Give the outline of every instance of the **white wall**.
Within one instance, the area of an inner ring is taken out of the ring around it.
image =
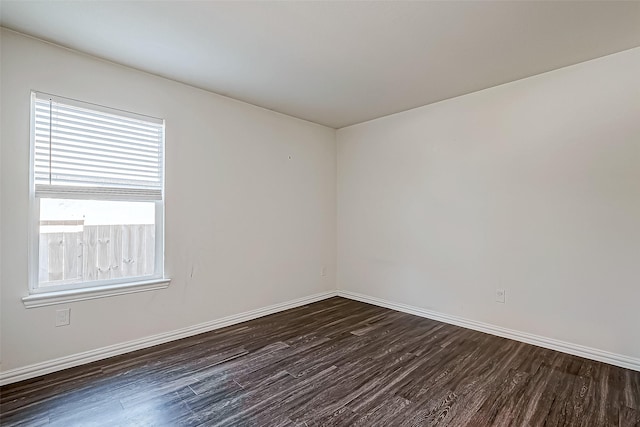
[[[335,289],[335,224],[336,158],[335,131],[330,129],[67,50],[2,29],[1,207],[2,369],[6,370],[181,328],[265,306]],[[29,146],[29,102],[32,89],[166,119],[166,271],[172,282],[168,289],[67,304],[71,309],[71,326],[54,328],[54,311],[64,306],[25,309],[20,299],[27,294],[27,226]],[[327,276],[320,277],[321,266],[327,266]]]
[[[346,290],[629,356],[640,357],[640,115],[640,52],[638,48],[424,107],[338,130],[338,288]],[[494,302],[495,288],[506,288],[506,305]]]
[[[338,288],[640,358],[640,334],[637,304],[640,299],[640,93],[640,48],[347,128],[338,131],[338,179],[336,183],[336,131],[1,30],[0,245],[2,268],[0,272],[0,357],[3,371],[176,329],[335,288],[336,234],[338,238]],[[54,328],[54,311],[62,306],[26,309],[19,299],[27,294],[27,230],[29,126],[29,91],[34,89],[167,119],[166,267],[173,284],[165,290],[73,303],[71,326]],[[507,304],[494,303],[494,290],[499,287],[507,289]],[[338,229],[336,233],[336,185],[338,189]],[[327,277],[319,276],[321,266],[327,265]]]

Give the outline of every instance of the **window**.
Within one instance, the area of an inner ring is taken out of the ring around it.
[[[163,203],[164,185],[163,172],[164,120],[158,119],[40,93],[32,92],[31,154],[31,182],[32,228],[30,285],[32,294],[54,291],[105,288],[114,285],[149,283],[163,278]]]

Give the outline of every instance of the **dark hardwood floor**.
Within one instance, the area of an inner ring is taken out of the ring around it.
[[[113,426],[416,426],[640,426],[640,373],[342,298],[331,299],[223,329],[2,387],[0,401],[0,425]]]

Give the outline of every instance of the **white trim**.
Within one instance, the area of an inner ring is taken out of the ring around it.
[[[598,349],[532,334],[464,318],[391,301],[344,290],[338,290],[336,295],[346,298],[434,320],[506,338],[573,355],[633,370],[640,371],[640,358],[635,358]]]
[[[154,211],[155,219],[155,239],[154,237],[155,248],[154,253],[155,257],[154,264],[155,268],[154,273],[155,277],[165,277],[165,272],[164,268],[165,254],[164,250],[165,228],[164,217],[165,213],[164,208],[165,204],[164,200],[155,201],[155,207]]]
[[[170,283],[170,279],[166,278],[146,280],[132,283],[125,283],[94,287],[63,290],[57,290],[49,292],[43,292],[33,293],[21,299],[26,308],[32,308],[60,304],[127,294],[164,289],[168,287]]]
[[[634,370],[640,371],[640,359],[630,357],[553,339],[526,333],[467,319],[390,301],[344,290],[321,293],[265,307],[180,329],[110,346],[6,371],[0,373],[0,386],[28,379],[133,351],[207,332],[258,318],[264,316],[337,296],[354,300],[447,323],[538,346]]]
[[[234,315],[188,327],[147,337],[88,351],[2,372],[0,372],[0,386],[32,378],[65,369],[89,363],[133,351],[161,344],[251,320],[293,308],[302,306],[336,296],[336,291],[328,291],[297,299],[288,301]]]
[[[29,292],[33,292],[37,288],[39,280],[39,234],[40,206],[40,199],[35,197],[35,175],[34,168],[35,146],[35,105],[36,93],[32,90],[30,105],[30,145],[29,174],[29,197],[28,220],[29,227],[27,231],[29,245],[27,250],[28,254],[28,284]]]

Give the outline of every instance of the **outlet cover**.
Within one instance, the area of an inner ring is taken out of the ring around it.
[[[56,327],[65,326],[70,324],[70,310],[68,307],[67,309],[63,309],[59,310],[56,311],[56,320],[55,325]]]
[[[495,300],[496,302],[501,303],[505,303],[505,290],[503,289],[496,289]]]

